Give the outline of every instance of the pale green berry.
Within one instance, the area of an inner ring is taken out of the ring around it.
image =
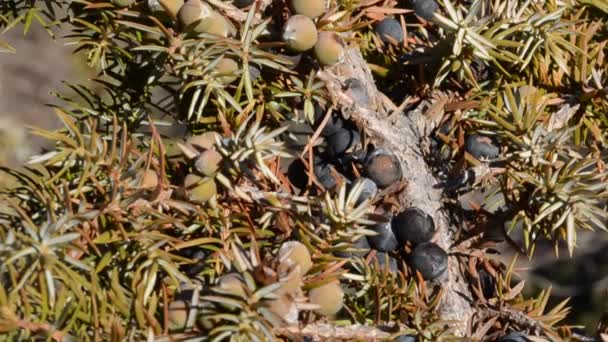
[[[320,64],[327,66],[332,66],[344,60],[345,50],[345,44],[342,38],[336,32],[330,32],[324,31],[319,33],[317,42],[314,47],[314,54]]]
[[[291,6],[295,13],[306,16],[310,18],[316,18],[322,15],[326,10],[326,0],[290,0]]]
[[[245,285],[240,275],[233,273],[229,273],[220,277],[218,281],[217,289],[222,293],[233,295],[238,297],[245,298],[246,294]]]
[[[236,73],[239,69],[239,66],[237,62],[230,58],[221,58],[218,62],[215,67],[216,72],[220,75],[218,78],[222,83],[227,84],[234,82],[237,78]]]
[[[188,303],[182,300],[172,301],[169,305],[168,309],[169,331],[182,331],[186,328],[188,316],[188,313],[190,309]]]
[[[184,0],[159,0],[160,3],[165,12],[173,19],[177,19],[177,16],[180,10],[184,4]]]
[[[112,3],[117,6],[122,7],[127,7],[132,5],[135,1],[136,0],[112,0]]]
[[[317,313],[328,316],[335,315],[343,306],[343,301],[344,293],[338,281],[334,281],[314,288],[309,291],[309,301],[314,304],[318,305],[320,308],[316,310]]]
[[[191,145],[196,149],[200,151],[204,151],[205,150],[214,148],[216,142],[216,138],[221,138],[220,134],[214,131],[209,131],[198,135],[190,137],[186,142]]]
[[[314,47],[317,41],[317,30],[313,21],[308,17],[301,15],[295,15],[290,17],[285,25],[283,33],[283,39],[291,50],[298,52],[306,51]]]
[[[185,177],[184,185],[189,195],[190,200],[195,202],[206,203],[217,194],[217,187],[215,181],[211,178],[204,178],[199,176],[195,174],[190,174]]]
[[[218,171],[223,157],[220,153],[215,150],[210,149],[202,152],[196,160],[194,165],[196,170],[200,172],[204,175],[209,177],[213,177]]]
[[[158,177],[157,173],[150,169],[148,169],[143,173],[140,185],[141,188],[150,190],[156,188],[158,184]]]
[[[312,266],[312,262],[311,255],[308,249],[305,245],[298,241],[288,241],[283,243],[278,252],[279,259],[282,261],[287,259],[300,267],[301,274],[305,274],[309,271]]]
[[[207,4],[200,0],[188,0],[181,8],[178,13],[178,17],[181,24],[184,29],[189,29],[196,33],[202,33],[208,30],[212,23],[211,17],[212,18],[214,11]]]
[[[232,30],[232,26],[228,20],[224,16],[214,10],[209,20],[209,24],[208,28],[203,32],[209,34],[210,34],[222,37],[228,37]]]
[[[266,305],[268,309],[281,318],[289,325],[297,324],[298,320],[298,310],[296,305],[294,301],[288,296],[283,295],[276,299],[268,301]]]

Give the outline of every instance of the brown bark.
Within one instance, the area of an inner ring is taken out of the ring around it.
[[[296,327],[288,327],[274,330],[278,334],[276,335],[299,337],[306,336],[316,341],[383,341],[390,337],[390,333],[385,332],[373,327],[360,325],[353,325],[341,327],[325,323],[313,323],[302,328]]]

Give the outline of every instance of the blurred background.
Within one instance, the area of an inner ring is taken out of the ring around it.
[[[28,156],[39,152],[41,148],[50,147],[46,141],[28,135],[26,126],[31,125],[48,129],[59,128],[60,124],[52,109],[46,105],[50,103],[60,103],[52,96],[51,91],[60,91],[65,94],[67,90],[61,81],[86,82],[93,74],[85,65],[71,54],[73,48],[65,46],[66,42],[59,39],[53,42],[45,31],[34,25],[31,32],[24,36],[22,31],[14,29],[3,35],[3,39],[16,48],[17,54],[0,54],[0,165],[18,166],[26,162]],[[571,297],[572,312],[567,323],[585,326],[588,332],[593,332],[608,300],[606,293],[608,286],[608,232],[585,232],[578,235],[578,246],[573,257],[568,257],[567,249],[560,250],[560,258],[556,259],[552,244],[539,244],[532,261],[521,255],[518,259],[518,275],[527,281],[527,295],[534,295],[543,288],[552,287],[553,306],[565,298]],[[506,246],[502,246],[501,260],[506,264],[510,263],[514,255],[512,250]],[[0,185],[7,180],[0,175]]]

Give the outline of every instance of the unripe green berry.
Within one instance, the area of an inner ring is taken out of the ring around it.
[[[214,10],[209,20],[209,24],[208,28],[203,32],[209,34],[210,34],[222,37],[228,37],[231,30],[231,25],[225,17],[219,13]]]
[[[281,296],[277,299],[268,301],[266,305],[268,309],[281,318],[289,325],[297,324],[298,320],[298,310],[296,305],[290,297],[286,296]]]
[[[154,189],[157,187],[158,183],[158,177],[157,173],[150,169],[148,169],[143,173],[140,185],[141,188],[146,189]]]
[[[220,163],[224,157],[220,153],[214,150],[210,149],[202,152],[196,160],[194,165],[196,170],[200,172],[205,176],[212,177],[216,174],[219,169]]]
[[[314,47],[317,41],[317,30],[313,21],[308,17],[301,15],[294,15],[288,19],[283,32],[283,39],[291,50],[298,52],[306,51]]]
[[[180,10],[184,4],[184,0],[159,0],[160,3],[164,11],[173,19],[177,19],[178,14]]]
[[[117,6],[122,7],[128,7],[132,5],[135,1],[136,0],[112,0],[112,3]]]
[[[216,142],[216,138],[221,138],[220,134],[214,131],[209,131],[198,135],[190,137],[186,142],[191,145],[196,149],[201,152],[210,149],[214,148]]]
[[[290,0],[291,6],[295,13],[306,16],[310,18],[316,18],[322,15],[326,10],[326,0]]]
[[[314,288],[309,291],[309,301],[314,304],[321,306],[316,312],[323,315],[330,316],[335,314],[340,311],[343,305],[343,301],[344,293],[340,285],[339,281],[334,281],[315,288]]]
[[[216,72],[220,75],[218,78],[222,83],[227,84],[234,82],[238,77],[234,74],[239,70],[239,66],[237,62],[230,58],[221,58],[218,62],[215,67]]]
[[[208,202],[211,198],[217,194],[217,188],[215,182],[212,178],[204,178],[194,174],[190,174],[186,176],[184,182],[184,186],[188,192],[190,200],[197,202],[204,203]]]
[[[187,30],[189,29],[196,33],[202,33],[207,31],[212,23],[211,18],[214,12],[208,5],[200,0],[188,0],[181,8],[178,14],[179,20],[183,28]]]
[[[169,305],[168,309],[169,331],[182,331],[186,328],[188,316],[188,313],[190,309],[188,303],[182,300],[172,301]]]
[[[292,267],[287,267],[283,269],[284,264],[279,266],[279,273],[281,273],[279,280],[282,285],[280,289],[276,291],[281,294],[295,294],[301,288],[302,284],[302,273],[299,267],[294,268]]]
[[[220,277],[218,281],[217,289],[222,293],[232,295],[243,298],[247,297],[246,296],[245,285],[242,279],[238,274],[234,273],[229,273]]]
[[[312,266],[312,261],[310,253],[305,245],[300,242],[296,241],[288,241],[283,243],[278,252],[279,260],[288,260],[300,267],[301,274],[305,274],[309,271]]]
[[[314,47],[314,53],[320,64],[327,66],[332,66],[343,61],[345,52],[345,44],[342,38],[337,33],[333,32],[324,31],[319,33],[317,40],[317,42]]]

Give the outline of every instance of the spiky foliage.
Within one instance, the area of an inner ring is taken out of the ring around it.
[[[453,286],[453,275],[427,283],[408,267],[410,243],[379,258],[360,244],[375,232],[368,227],[413,204],[398,196],[406,181],[382,190],[376,197],[364,193],[363,183],[355,180],[365,173],[363,153],[372,146],[327,161],[325,131],[329,116],[340,115],[340,96],[332,96],[318,73],[319,66],[309,53],[295,58],[277,38],[290,12],[284,1],[258,1],[242,10],[222,0],[205,2],[228,23],[226,37],[194,32],[183,26],[167,1],[12,1],[0,3],[0,29],[4,32],[23,23],[26,32],[34,21],[44,26],[63,25],[74,48],[98,73],[93,85],[68,84],[74,95],[57,94],[63,104],[54,108],[65,127],[56,131],[32,130],[55,144],[51,150],[33,157],[23,170],[2,169],[15,185],[4,189],[0,201],[0,332],[9,340],[53,339],[96,340],[199,338],[205,340],[272,340],[298,337],[297,325],[312,326],[321,321],[334,325],[366,324],[373,328],[388,324],[393,334],[413,334],[426,341],[454,339],[451,323],[441,319],[442,281]],[[316,23],[319,30],[339,32],[366,57],[376,77],[376,87],[397,103],[390,119],[429,94],[430,90],[449,92],[429,112],[430,121],[443,121],[436,144],[443,149],[440,171],[454,176],[484,166],[491,171],[469,186],[490,191],[485,206],[500,211],[480,210],[473,220],[460,215],[458,241],[443,241],[451,236],[442,228],[435,240],[451,246],[448,273],[465,268],[476,311],[468,326],[467,339],[497,339],[513,328],[539,338],[570,337],[569,328],[558,326],[568,312],[564,302],[546,313],[549,290],[530,300],[522,297],[523,282],[513,285],[513,269],[487,257],[488,241],[477,241],[492,220],[521,229],[526,250],[531,253],[540,238],[566,242],[572,254],[578,230],[604,228],[606,217],[605,153],[608,67],[604,60],[608,41],[606,6],[594,1],[444,1],[431,21],[420,20],[395,0],[376,2],[330,1],[328,11]],[[308,293],[330,282],[344,297],[343,308],[330,318],[309,301]],[[464,145],[466,135],[481,134],[500,146],[498,159],[476,159]],[[311,256],[312,266],[306,273],[278,253],[284,241],[299,240]],[[384,44],[371,28],[389,14],[402,24],[404,42]],[[336,189],[323,189],[315,174],[315,156],[333,164]],[[214,139],[203,148],[190,146],[186,139],[213,132]],[[297,186],[285,170],[299,164],[306,179]],[[306,136],[297,150],[282,140],[292,133]],[[303,132],[290,132],[296,124],[306,126]],[[358,120],[365,144],[367,127]],[[1,51],[14,50],[0,40]]]

